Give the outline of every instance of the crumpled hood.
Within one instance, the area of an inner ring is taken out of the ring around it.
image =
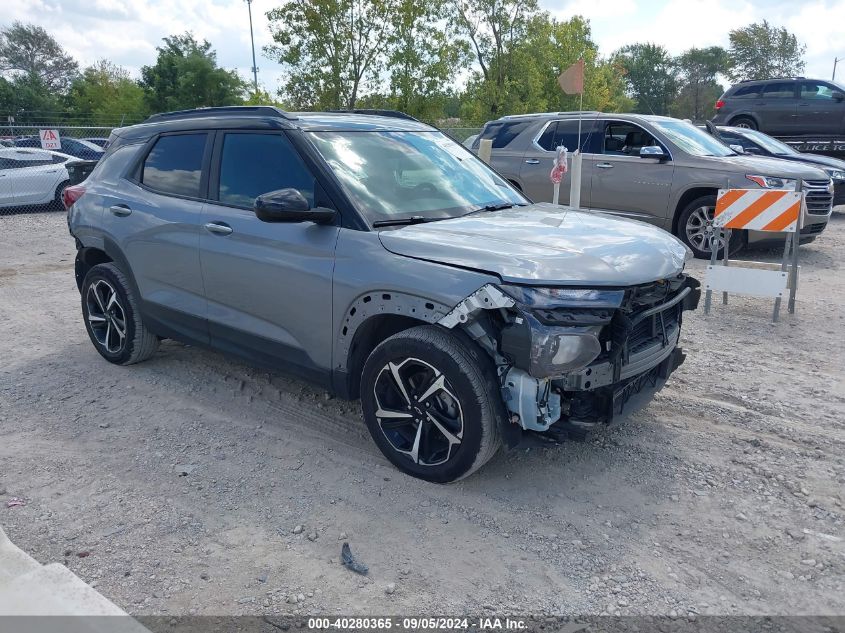
[[[492,273],[511,283],[564,285],[625,286],[646,283],[676,275],[683,270],[687,249],[678,239],[662,229],[640,222],[602,213],[579,211],[546,203],[494,212],[482,212],[466,217],[408,226],[380,232],[381,242],[387,250],[397,254]]]

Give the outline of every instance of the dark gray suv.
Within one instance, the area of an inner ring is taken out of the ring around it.
[[[469,151],[439,131],[413,120],[360,114],[286,113],[268,106],[187,111],[155,116],[143,124],[115,130],[104,158],[85,182],[66,189],[69,228],[77,244],[76,272],[84,324],[96,351],[112,364],[127,365],[150,358],[164,337],[232,353],[257,365],[293,372],[340,396],[361,399],[365,421],[377,445],[392,463],[414,476],[441,483],[467,476],[493,456],[501,445],[514,445],[527,430],[559,437],[604,424],[630,411],[632,395],[655,392],[683,359],[679,344],[683,312],[698,305],[698,283],[683,273],[688,250],[674,236],[640,222],[532,203]]]
[[[832,136],[845,134],[845,86],[836,82],[798,77],[742,82],[732,87],[715,102],[716,114],[712,121],[717,124],[757,130],[776,136],[798,136],[811,135]]]

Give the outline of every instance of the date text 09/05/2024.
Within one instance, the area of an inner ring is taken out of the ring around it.
[[[452,630],[456,631],[479,630],[522,630],[526,628],[526,624],[524,620],[517,618],[482,617],[484,618],[439,617],[349,617],[321,618],[317,617],[308,619],[308,628],[314,630],[327,629],[355,629],[389,630],[394,628],[402,630]]]

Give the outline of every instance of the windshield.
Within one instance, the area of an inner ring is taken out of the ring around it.
[[[799,152],[788,145],[772,137],[760,132],[751,130],[743,130],[742,134],[744,134],[748,139],[764,148],[768,152],[781,155],[798,154]]]
[[[667,136],[670,141],[689,154],[696,156],[728,156],[736,154],[721,142],[690,123],[684,121],[667,119],[663,120],[653,121],[654,125]]]
[[[485,206],[503,203],[514,204],[527,204],[527,200],[471,153],[440,132],[344,132],[311,132],[315,146],[335,172],[347,194],[371,222],[418,216],[425,219],[442,219],[456,217]]]

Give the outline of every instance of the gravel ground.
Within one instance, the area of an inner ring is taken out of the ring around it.
[[[836,214],[823,237],[800,250],[803,264],[797,312],[772,325],[768,300],[736,297],[706,318],[700,310],[687,319],[682,338],[689,357],[654,401],[625,424],[581,442],[552,447],[525,446],[498,457],[470,479],[443,487],[402,476],[382,457],[366,433],[357,403],[342,402],[289,377],[256,370],[218,354],[167,341],[151,361],[129,368],[110,366],[94,352],[83,327],[72,271],[73,246],[60,213],[0,217],[0,523],[16,543],[43,563],[60,561],[131,614],[429,613],[656,614],[845,614],[845,354],[844,213]],[[344,539],[370,568],[370,577],[357,576],[338,564]],[[752,258],[776,260],[777,252],[757,251]],[[26,506],[5,507],[11,496],[25,498]],[[694,262],[690,269],[703,278],[704,263]]]

